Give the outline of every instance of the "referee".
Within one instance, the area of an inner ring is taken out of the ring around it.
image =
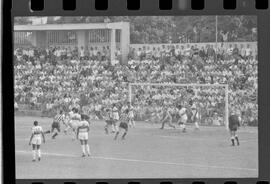
[[[240,117],[235,113],[231,113],[229,117],[229,127],[231,138],[232,146],[235,146],[235,139],[238,147],[240,145],[238,135],[236,134],[237,130],[240,126]]]

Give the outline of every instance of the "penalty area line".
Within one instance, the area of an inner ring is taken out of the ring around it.
[[[230,167],[222,166],[215,166],[209,165],[195,164],[177,163],[172,162],[156,161],[143,160],[133,159],[117,158],[111,157],[93,156],[89,157],[92,159],[95,159],[109,160],[118,161],[134,162],[143,163],[147,163],[163,165],[171,165],[180,166],[197,167],[204,168],[221,169],[240,170],[253,171],[257,171],[257,169],[249,168]],[[52,153],[44,152],[43,155],[54,156],[65,157],[80,158],[80,157],[76,155],[66,154]],[[31,152],[27,151],[16,151],[16,153],[21,154],[30,154],[31,156]]]

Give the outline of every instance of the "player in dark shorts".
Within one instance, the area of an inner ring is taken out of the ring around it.
[[[240,128],[240,123],[239,116],[233,113],[229,116],[229,128],[231,137],[232,145],[233,146],[235,146],[235,139],[236,141],[238,146],[240,145],[238,135],[236,133],[239,126]]]
[[[122,140],[124,140],[126,135],[127,135],[128,129],[128,122],[129,118],[128,116],[129,110],[127,109],[122,113],[121,117],[120,121],[121,120],[119,125],[119,129],[117,129],[117,131],[115,135],[114,140],[116,140],[121,130],[125,131],[124,132],[122,136]]]
[[[64,118],[65,118],[64,114],[62,110],[60,110],[58,114],[54,117],[53,122],[51,126],[51,132],[50,130],[45,132],[45,134],[52,133],[53,133],[52,138],[52,139],[56,139],[55,138],[58,134],[59,132],[60,134],[60,123],[63,122],[64,122]]]

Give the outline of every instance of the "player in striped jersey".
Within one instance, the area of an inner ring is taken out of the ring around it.
[[[128,122],[129,118],[128,115],[129,111],[127,108],[121,115],[121,119],[120,119],[121,121],[119,126],[119,130],[117,127],[117,131],[115,135],[114,140],[116,140],[121,130],[124,130],[124,132],[122,136],[122,140],[124,140],[126,135],[127,135],[128,129]]]
[[[43,143],[45,143],[45,138],[42,127],[38,125],[38,122],[36,121],[34,121],[34,126],[32,128],[32,132],[31,137],[29,143],[29,145],[32,145],[33,162],[36,161],[36,152],[38,156],[38,161],[42,160],[41,159],[41,152],[40,148],[42,140],[43,137]]]
[[[81,144],[82,152],[83,153],[82,157],[85,157],[87,151],[87,155],[90,156],[90,150],[88,142],[88,134],[90,129],[89,126],[89,122],[87,121],[88,117],[85,115],[81,115],[81,120],[78,125],[77,132],[77,139],[79,139]]]
[[[51,132],[50,130],[45,132],[45,134],[50,133],[54,134],[52,135],[52,139],[56,139],[55,138],[58,134],[59,132],[60,134],[60,124],[63,123],[64,123],[65,117],[65,116],[62,110],[60,110],[58,114],[57,113],[53,120],[53,122],[51,126]]]

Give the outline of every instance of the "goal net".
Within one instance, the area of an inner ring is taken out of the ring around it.
[[[199,123],[202,125],[209,125],[224,126],[228,128],[228,84],[171,84],[149,83],[129,83],[129,101],[134,108],[136,113],[136,119],[140,121],[151,121],[160,122],[153,120],[153,116],[156,116],[158,120],[162,116],[157,116],[162,113],[162,107],[166,106],[171,109],[173,120],[173,122],[176,122],[178,117],[176,107],[180,104],[187,108],[188,120],[189,123],[192,123],[191,118],[191,103],[195,104],[199,114]]]

